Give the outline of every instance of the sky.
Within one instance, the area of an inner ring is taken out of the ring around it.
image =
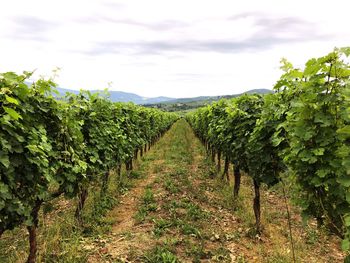
[[[61,88],[78,89],[108,89],[131,92],[147,97],[163,96],[178,97],[237,94],[252,89],[264,88],[271,89],[282,73],[279,67],[281,58],[286,58],[297,67],[302,67],[309,58],[326,55],[336,47],[350,46],[350,17],[349,12],[350,2],[346,0],[319,1],[309,0],[278,0],[247,0],[243,1],[223,0],[146,0],[126,0],[122,1],[102,0],[29,0],[31,1],[13,0],[0,2],[0,72],[13,71],[19,73],[25,70],[35,72],[32,79],[52,76],[55,69],[60,68],[55,80]]]

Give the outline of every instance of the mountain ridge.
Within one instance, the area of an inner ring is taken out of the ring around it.
[[[273,90],[265,89],[254,89],[238,94],[227,95],[213,96],[202,96],[187,98],[174,98],[162,96],[154,97],[143,97],[134,93],[127,92],[121,91],[108,91],[109,97],[113,102],[132,102],[136,104],[147,105],[157,104],[162,103],[184,103],[200,101],[213,101],[218,100],[222,98],[230,98],[238,96],[247,93],[249,94],[254,93],[262,94],[271,93]],[[69,93],[78,94],[80,91],[56,87],[57,90],[62,97],[68,92]],[[91,90],[90,93],[104,92],[100,90]]]
[[[109,97],[113,102],[132,102],[136,104],[147,104],[160,103],[175,99],[176,98],[163,97],[165,96],[154,97],[148,98],[150,97],[143,97],[134,93],[127,92],[121,91],[108,91]],[[79,91],[75,90],[67,89],[58,87],[57,90],[61,96],[64,96],[67,92],[75,94],[79,94]],[[104,92],[101,90],[92,90],[89,92],[93,93],[100,92]]]

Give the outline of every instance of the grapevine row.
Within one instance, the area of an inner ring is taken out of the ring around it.
[[[348,57],[350,53],[350,48],[334,49],[334,51],[323,57],[309,60],[303,69],[294,68],[290,63],[283,59],[282,66],[284,73],[274,87],[274,93],[262,96],[258,95],[245,95],[229,100],[223,100],[188,114],[187,119],[212,156],[214,161],[216,155],[219,160],[224,156],[225,162],[224,177],[230,163],[234,163],[235,171],[234,197],[238,196],[240,180],[240,170],[253,179],[255,193],[254,204],[257,231],[261,232],[260,213],[260,187],[262,183],[270,187],[280,181],[289,180],[298,188],[299,202],[303,211],[303,215],[316,218],[319,224],[327,226],[332,232],[343,238],[342,246],[344,250],[349,250],[350,246],[350,67]]]
[[[112,168],[117,168],[119,175],[121,165],[125,162],[127,170],[131,170],[133,159],[137,157],[139,152],[141,156],[172,124],[178,117],[174,114],[167,113],[157,110],[124,103],[113,103],[102,94],[93,94],[81,91],[79,95],[69,94],[64,99],[57,99],[52,95],[55,91],[55,83],[51,80],[41,79],[31,85],[26,85],[26,81],[32,74],[25,71],[22,76],[9,72],[0,75],[0,236],[7,230],[23,225],[28,228],[30,245],[30,250],[28,262],[35,262],[36,248],[36,234],[38,223],[38,213],[44,203],[63,195],[68,198],[78,198],[78,203],[75,215],[79,223],[82,223],[82,213],[90,185],[99,185],[101,189],[101,196],[107,192],[109,174]]]

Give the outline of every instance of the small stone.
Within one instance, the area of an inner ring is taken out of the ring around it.
[[[95,246],[91,245],[85,245],[84,244],[83,249],[88,250],[92,250],[96,247]]]
[[[258,241],[262,241],[261,236],[258,234],[257,233],[255,237]]]

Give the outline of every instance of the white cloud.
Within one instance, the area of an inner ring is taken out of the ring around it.
[[[255,88],[271,88],[280,75],[279,60],[284,56],[299,67],[309,58],[326,54],[336,46],[349,45],[350,35],[348,28],[350,18],[347,13],[348,7],[347,0],[334,0],[331,5],[324,1],[275,1],[271,0],[261,1],[248,0],[239,2],[230,0],[174,1],[155,0],[101,1],[96,0],[26,1],[13,0],[4,2],[0,6],[2,13],[0,20],[0,45],[1,71],[18,71],[37,69],[35,77],[42,74],[47,75],[57,66],[61,68],[60,76],[57,81],[61,87],[76,89],[93,89],[106,87],[108,82],[113,82],[112,89],[133,92],[145,96],[158,96],[162,95],[180,97],[233,94]]]

